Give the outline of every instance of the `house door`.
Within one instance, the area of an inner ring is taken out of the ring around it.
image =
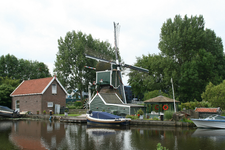
[[[20,102],[21,101],[17,100],[15,102],[15,111],[21,112],[20,111]]]
[[[60,112],[60,105],[59,104],[55,104],[55,114],[59,114]]]

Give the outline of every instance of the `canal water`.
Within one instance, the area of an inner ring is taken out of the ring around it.
[[[43,150],[47,149],[52,150],[123,150],[156,150],[158,143],[170,150],[220,150],[225,149],[225,130],[201,129],[191,128],[146,126],[133,126],[122,128],[112,128],[89,126],[85,124],[69,123],[65,123],[45,121],[6,121],[0,120],[0,150],[18,150],[22,149],[27,150]]]

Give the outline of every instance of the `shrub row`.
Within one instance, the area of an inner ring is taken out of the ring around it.
[[[195,101],[183,103],[182,102],[180,106],[179,104],[179,109],[182,110],[184,109],[182,108],[188,109],[186,110],[190,109],[194,109],[193,110],[197,107],[204,107],[208,108],[211,107],[211,103],[207,102],[208,101],[204,101],[198,102],[196,99]]]

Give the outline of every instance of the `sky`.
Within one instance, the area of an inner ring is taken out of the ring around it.
[[[58,40],[60,37],[64,38],[67,32],[76,31],[80,31],[88,35],[91,34],[93,38],[102,41],[108,41],[114,47],[114,31],[113,22],[120,23],[120,29],[118,41],[118,45],[120,52],[122,58],[126,64],[135,65],[137,57],[142,57],[142,55],[155,54],[159,54],[158,44],[160,39],[161,26],[170,18],[174,19],[175,15],[181,15],[182,19],[186,15],[189,17],[203,15],[205,22],[205,27],[209,29],[214,30],[217,36],[222,38],[224,46],[225,34],[225,1],[219,0],[163,0],[152,1],[146,0],[140,0],[136,1],[132,0],[51,0],[2,0],[0,3],[0,56],[9,54],[21,59],[43,62],[47,65],[52,75],[53,75],[54,64],[58,50]],[[127,85],[128,76],[124,76],[123,83]]]

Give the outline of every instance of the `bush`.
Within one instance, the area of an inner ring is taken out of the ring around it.
[[[142,109],[139,109],[137,113],[140,115],[143,115],[144,113]]]
[[[126,115],[126,118],[137,119],[138,119],[138,116],[130,115]]]
[[[193,121],[186,118],[184,118],[180,121],[182,122],[193,123]]]
[[[72,109],[82,109],[83,107],[81,102],[79,101],[75,101],[77,102],[70,102],[67,104],[67,108]]]
[[[181,103],[181,105],[179,107],[182,111],[184,107],[185,108],[188,110],[189,109],[195,109],[197,107],[204,107],[208,108],[211,107],[211,103],[207,102],[208,101],[203,101],[199,102],[196,100],[191,102]]]
[[[82,103],[80,101],[76,101],[75,103],[74,101],[74,106],[82,106]]]
[[[221,116],[225,116],[225,111],[222,111]]]
[[[165,110],[164,115],[165,120],[169,120],[173,118],[173,113],[175,112],[171,111],[166,111]]]
[[[80,106],[67,105],[67,108],[72,109],[82,109],[84,107]]]
[[[158,117],[154,117],[153,120],[157,120],[156,121],[160,119]]]

